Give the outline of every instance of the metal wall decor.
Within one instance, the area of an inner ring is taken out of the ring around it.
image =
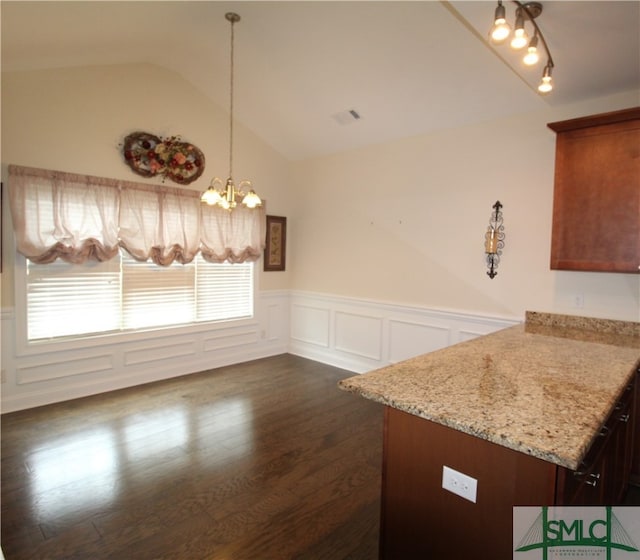
[[[167,178],[179,184],[189,184],[202,175],[205,167],[205,157],[201,150],[192,144],[181,141],[180,136],[172,136],[164,139],[146,132],[134,132],[125,137],[123,147],[124,160],[135,173],[144,177],[151,177],[160,175],[163,179]]]
[[[487,274],[492,280],[497,274],[497,269],[504,246],[505,235],[504,230],[502,209],[503,205],[498,201],[491,207],[495,210],[491,215],[489,225],[485,234],[485,245],[486,261],[488,269]]]

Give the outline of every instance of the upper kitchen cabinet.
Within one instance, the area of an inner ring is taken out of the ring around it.
[[[551,255],[551,269],[583,271],[595,271],[640,273],[640,107],[547,124],[557,133],[556,146],[555,179]]]

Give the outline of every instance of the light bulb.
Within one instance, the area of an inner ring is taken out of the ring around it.
[[[541,82],[538,87],[538,91],[541,93],[547,93],[553,90],[553,86],[552,82],[551,71],[552,67],[547,63],[544,70]]]
[[[522,48],[526,46],[529,42],[527,34],[524,27],[524,19],[522,15],[520,10],[518,10],[516,20],[514,32],[514,37],[510,43],[511,47],[517,50]]]
[[[528,41],[528,37],[524,28],[516,28],[514,32],[514,36],[510,44],[511,48],[518,50],[522,48],[527,45]]]
[[[505,13],[505,9],[501,1],[499,1],[495,11],[494,20],[494,24],[490,32],[490,37],[493,43],[499,44],[505,41],[509,35],[511,30],[509,25],[506,22]]]
[[[218,204],[221,199],[222,199],[222,195],[218,187],[222,187],[222,182],[219,178],[215,177],[211,181],[209,187],[202,193],[201,198],[201,202],[205,203],[211,206]]]
[[[543,77],[541,82],[538,87],[538,91],[542,93],[547,93],[551,91],[552,91],[553,87],[552,82],[552,78],[549,76],[545,76],[547,77]]]
[[[207,190],[202,193],[201,198],[201,202],[205,203],[211,206],[218,204],[221,199],[220,193],[215,189],[212,184]]]
[[[525,65],[531,66],[536,64],[539,60],[539,55],[536,48],[529,47],[527,54],[523,57],[523,61]]]
[[[539,61],[539,55],[537,47],[538,39],[537,35],[534,35],[531,40],[528,46],[527,53],[523,58],[524,64],[529,66],[534,65]]]
[[[262,202],[258,195],[251,189],[244,198],[242,202],[247,207],[252,209],[261,206]]]
[[[504,19],[501,23],[496,22],[491,32],[491,39],[495,44],[499,44],[504,42],[510,34],[510,27]]]

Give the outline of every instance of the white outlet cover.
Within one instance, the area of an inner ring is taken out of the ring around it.
[[[476,503],[477,493],[477,480],[471,477],[446,466],[443,466],[442,487],[447,490],[457,495],[474,503]]]

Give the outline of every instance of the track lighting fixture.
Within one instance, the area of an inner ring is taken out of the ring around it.
[[[516,0],[510,0],[516,5],[514,29],[512,34],[511,29],[506,20],[506,10],[502,0],[498,0],[498,4],[495,10],[493,25],[490,32],[490,41],[495,44],[502,44],[512,35],[510,46],[515,50],[519,50],[527,46],[527,51],[522,60],[525,65],[532,66],[538,63],[540,59],[539,44],[541,44],[548,57],[538,89],[539,93],[549,93],[553,88],[551,74],[554,64],[550,51],[543,35],[535,20],[542,12],[542,4],[538,2],[532,2],[522,3]],[[527,21],[533,28],[533,36],[529,39],[526,29]]]

